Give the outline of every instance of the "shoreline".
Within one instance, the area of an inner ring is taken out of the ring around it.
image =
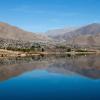
[[[73,51],[69,52],[28,52],[14,51],[8,50],[0,49],[0,57],[22,57],[33,56],[46,55],[63,55],[61,54],[68,55],[82,55],[95,54],[100,54],[100,50],[99,52],[95,51],[90,51],[92,52],[88,51],[90,52],[86,51],[88,52],[77,52]]]

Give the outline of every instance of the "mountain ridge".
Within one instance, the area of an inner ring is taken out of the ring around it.
[[[50,38],[45,35],[41,35],[31,32],[29,32],[15,26],[13,26],[7,23],[1,22],[0,23],[0,38],[9,39],[19,40],[28,41],[46,41],[47,39],[47,42]]]
[[[98,23],[94,23],[84,26],[81,27],[76,29],[71,29],[65,28],[67,29],[62,29],[52,30],[48,32],[50,33],[46,32],[47,36],[46,35],[38,34],[30,32],[25,31],[17,27],[10,25],[6,23],[0,22],[0,38],[15,40],[19,40],[32,42],[36,41],[36,42],[40,41],[45,42],[49,41],[49,43],[54,44],[56,44],[56,40],[58,43],[57,45],[60,45],[61,41],[62,43],[65,42],[66,42],[66,44],[76,45],[83,46],[100,46],[100,24]]]

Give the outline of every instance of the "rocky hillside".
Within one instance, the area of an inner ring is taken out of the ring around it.
[[[54,37],[52,36],[53,39],[59,40],[60,37],[60,41],[64,41],[68,44],[75,45],[85,46],[89,46],[94,47],[94,46],[99,47],[100,45],[100,24],[96,23],[92,23],[94,24],[90,24],[86,26],[84,26],[80,28],[68,31],[67,31],[63,34],[59,35],[59,34]],[[61,34],[61,31],[60,32]],[[55,35],[55,32],[54,33]]]
[[[17,27],[9,25],[10,24],[0,22],[0,49],[9,49],[13,50],[14,48],[14,50],[21,49],[29,49],[33,46],[42,46],[40,47],[46,46],[47,43],[51,43],[52,39],[45,35],[38,34],[30,32],[25,31]]]
[[[68,45],[88,47],[95,47],[100,49],[100,24],[96,23],[95,23],[85,26],[82,27],[77,29],[73,28],[59,29],[53,30],[46,32],[47,33],[45,34],[49,36],[42,35],[30,32],[28,32],[14,26],[12,26],[8,24],[4,23],[0,23],[0,48],[12,48],[10,47],[17,48],[15,47],[20,48],[29,48],[35,43],[33,42],[38,42],[38,43],[42,42],[51,47],[57,45],[61,45],[62,43],[66,45],[66,44]]]
[[[72,34],[72,36],[68,39],[67,35],[66,34],[69,34],[67,33],[65,34],[64,34],[63,38],[67,41],[67,40],[71,42],[70,43],[78,45],[82,45],[93,46],[100,46],[100,24],[94,23],[89,25],[88,25],[80,28],[74,31],[70,32],[69,33],[70,34]]]
[[[51,39],[47,37],[48,36],[41,35],[34,33],[25,31],[17,27],[9,25],[10,24],[0,22],[0,38],[9,39],[17,40],[28,41],[48,41]]]

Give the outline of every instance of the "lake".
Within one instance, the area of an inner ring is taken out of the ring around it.
[[[37,56],[21,58],[0,58],[0,100],[100,100],[100,56],[98,55],[87,55],[79,56],[62,55],[50,56],[46,55],[48,56]]]

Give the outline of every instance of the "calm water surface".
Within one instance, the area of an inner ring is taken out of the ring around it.
[[[1,59],[0,57],[0,100],[100,100],[100,56],[91,55],[87,56],[72,56],[68,55],[70,56],[39,56],[23,58],[9,58]]]

